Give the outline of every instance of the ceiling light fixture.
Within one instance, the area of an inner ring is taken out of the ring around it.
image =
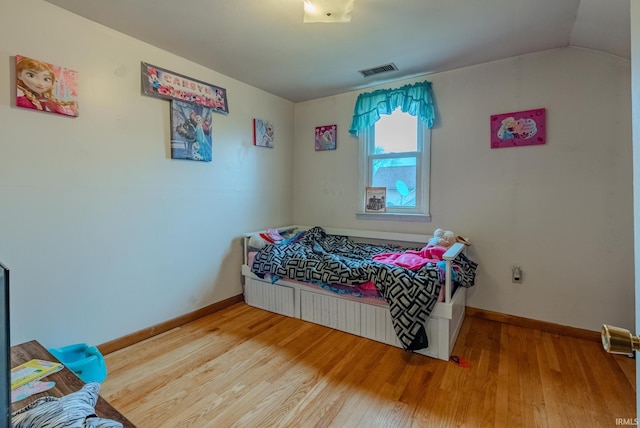
[[[354,0],[304,0],[304,23],[347,23],[351,22],[351,12],[353,8]]]

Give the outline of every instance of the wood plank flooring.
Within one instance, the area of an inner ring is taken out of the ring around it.
[[[616,427],[616,418],[635,418],[635,361],[626,357],[606,354],[599,343],[551,334],[473,317],[465,319],[453,353],[469,361],[469,368],[411,353],[366,339],[299,320],[256,309],[242,303],[105,356],[109,373],[100,394],[139,427],[347,427]]]

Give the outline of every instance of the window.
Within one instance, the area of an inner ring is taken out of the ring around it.
[[[359,94],[354,107],[354,113],[349,133],[359,137],[360,144],[359,169],[359,201],[357,218],[413,221],[430,221],[429,208],[430,129],[434,124],[435,112],[431,82],[424,81],[389,89],[379,89],[372,92]],[[386,213],[366,213],[364,208],[366,187],[385,187],[387,190]]]
[[[416,117],[397,109],[389,115],[380,115],[380,120],[359,132],[360,148],[360,199],[358,218],[415,221],[429,221],[430,129]],[[386,201],[386,213],[375,214],[364,213],[365,195],[365,187],[383,187],[387,188]]]

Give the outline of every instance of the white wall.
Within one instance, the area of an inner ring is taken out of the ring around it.
[[[11,0],[3,2],[0,26],[0,259],[11,268],[12,343],[38,339],[46,346],[60,346],[78,342],[102,343],[241,293],[239,266],[241,262],[239,234],[267,226],[291,223],[291,211],[294,104],[86,20],[40,0]],[[213,159],[211,163],[170,160],[169,102],[140,94],[140,61],[147,62],[227,89],[230,114],[213,116]],[[18,53],[79,71],[80,117],[74,118],[15,108],[14,55]],[[276,126],[276,146],[272,150],[252,146],[252,118],[270,119]]]
[[[635,285],[636,291],[640,286],[640,8],[637,2],[631,2],[630,6],[631,36],[631,54],[632,106],[633,150],[633,176],[634,218],[634,239],[635,261]],[[640,295],[636,292],[635,299],[635,311],[636,315],[635,324],[635,329],[630,329],[636,336],[640,331],[640,318],[637,313],[640,313]],[[636,377],[636,416],[638,416],[638,409],[640,409],[640,377]],[[640,373],[640,359],[636,358],[636,373]]]
[[[603,323],[634,327],[632,167],[631,155],[630,62],[617,57],[575,48],[562,48],[380,86],[393,87],[425,79],[433,82],[439,120],[432,132],[431,223],[407,223],[356,220],[355,214],[357,203],[357,140],[347,133],[358,91],[297,104],[295,128],[294,221],[299,224],[431,234],[438,227],[452,230],[473,240],[470,254],[480,265],[477,286],[469,293],[468,306],[597,331]],[[495,114],[543,107],[547,109],[547,145],[491,150],[489,143],[489,116]],[[313,145],[314,126],[338,123],[337,151],[315,152]],[[524,273],[523,285],[511,284],[511,265],[520,265]]]

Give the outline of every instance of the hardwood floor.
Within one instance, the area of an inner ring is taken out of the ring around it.
[[[593,427],[616,426],[616,418],[635,419],[635,361],[626,357],[606,354],[598,342],[556,335],[472,317],[465,320],[453,353],[469,361],[469,368],[415,354],[335,330],[253,308],[242,303],[105,356],[109,373],[100,394],[139,427],[305,427],[309,426],[332,427]]]

